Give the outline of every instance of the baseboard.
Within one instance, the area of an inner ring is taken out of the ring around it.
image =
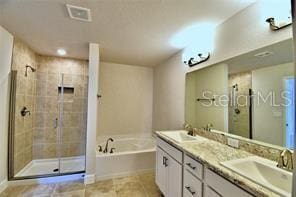
[[[138,174],[150,172],[154,172],[156,170],[153,168],[151,169],[146,169],[134,171],[126,172],[124,172],[113,174],[101,176],[97,176],[95,177],[95,181],[99,181],[111,179],[115,178],[119,178],[123,177],[136,175]]]
[[[84,179],[84,183],[87,184],[91,184],[95,182],[95,174],[91,174],[89,175],[85,175]]]
[[[8,182],[6,178],[5,181],[4,179],[1,183],[0,181],[0,195],[8,186]]]

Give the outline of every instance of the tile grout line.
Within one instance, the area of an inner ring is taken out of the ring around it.
[[[139,183],[142,187],[145,193],[145,196],[148,197],[149,197],[149,193],[147,192],[146,188],[142,182],[139,177],[139,175],[137,175],[137,180],[138,178]]]

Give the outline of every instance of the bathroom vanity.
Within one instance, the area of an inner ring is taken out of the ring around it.
[[[181,131],[175,131],[175,134],[181,135],[172,137],[173,130],[171,133],[167,132],[157,132],[156,175],[156,182],[164,196],[173,197],[192,197],[219,197],[223,196],[228,197],[240,197],[263,196],[282,196],[234,172],[221,164],[225,161],[252,157],[253,155],[245,151],[233,148],[209,139],[197,136],[195,140],[189,138]]]

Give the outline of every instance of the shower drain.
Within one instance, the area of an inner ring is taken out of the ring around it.
[[[54,172],[58,172],[60,170],[57,168],[52,171]]]

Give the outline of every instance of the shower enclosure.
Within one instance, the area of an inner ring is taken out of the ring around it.
[[[251,72],[244,72],[240,73],[235,73],[228,76],[229,99],[228,114],[228,119],[229,133],[241,136],[252,139],[253,138],[252,125],[252,103],[253,105],[252,96],[252,83]]]
[[[77,173],[81,173],[85,171],[86,122],[87,118],[87,98],[88,76],[72,74],[54,73],[36,68],[30,69],[27,66],[25,70],[20,69],[11,71],[10,109],[9,136],[9,168],[8,172],[10,180],[16,179],[35,178],[61,175]]]

